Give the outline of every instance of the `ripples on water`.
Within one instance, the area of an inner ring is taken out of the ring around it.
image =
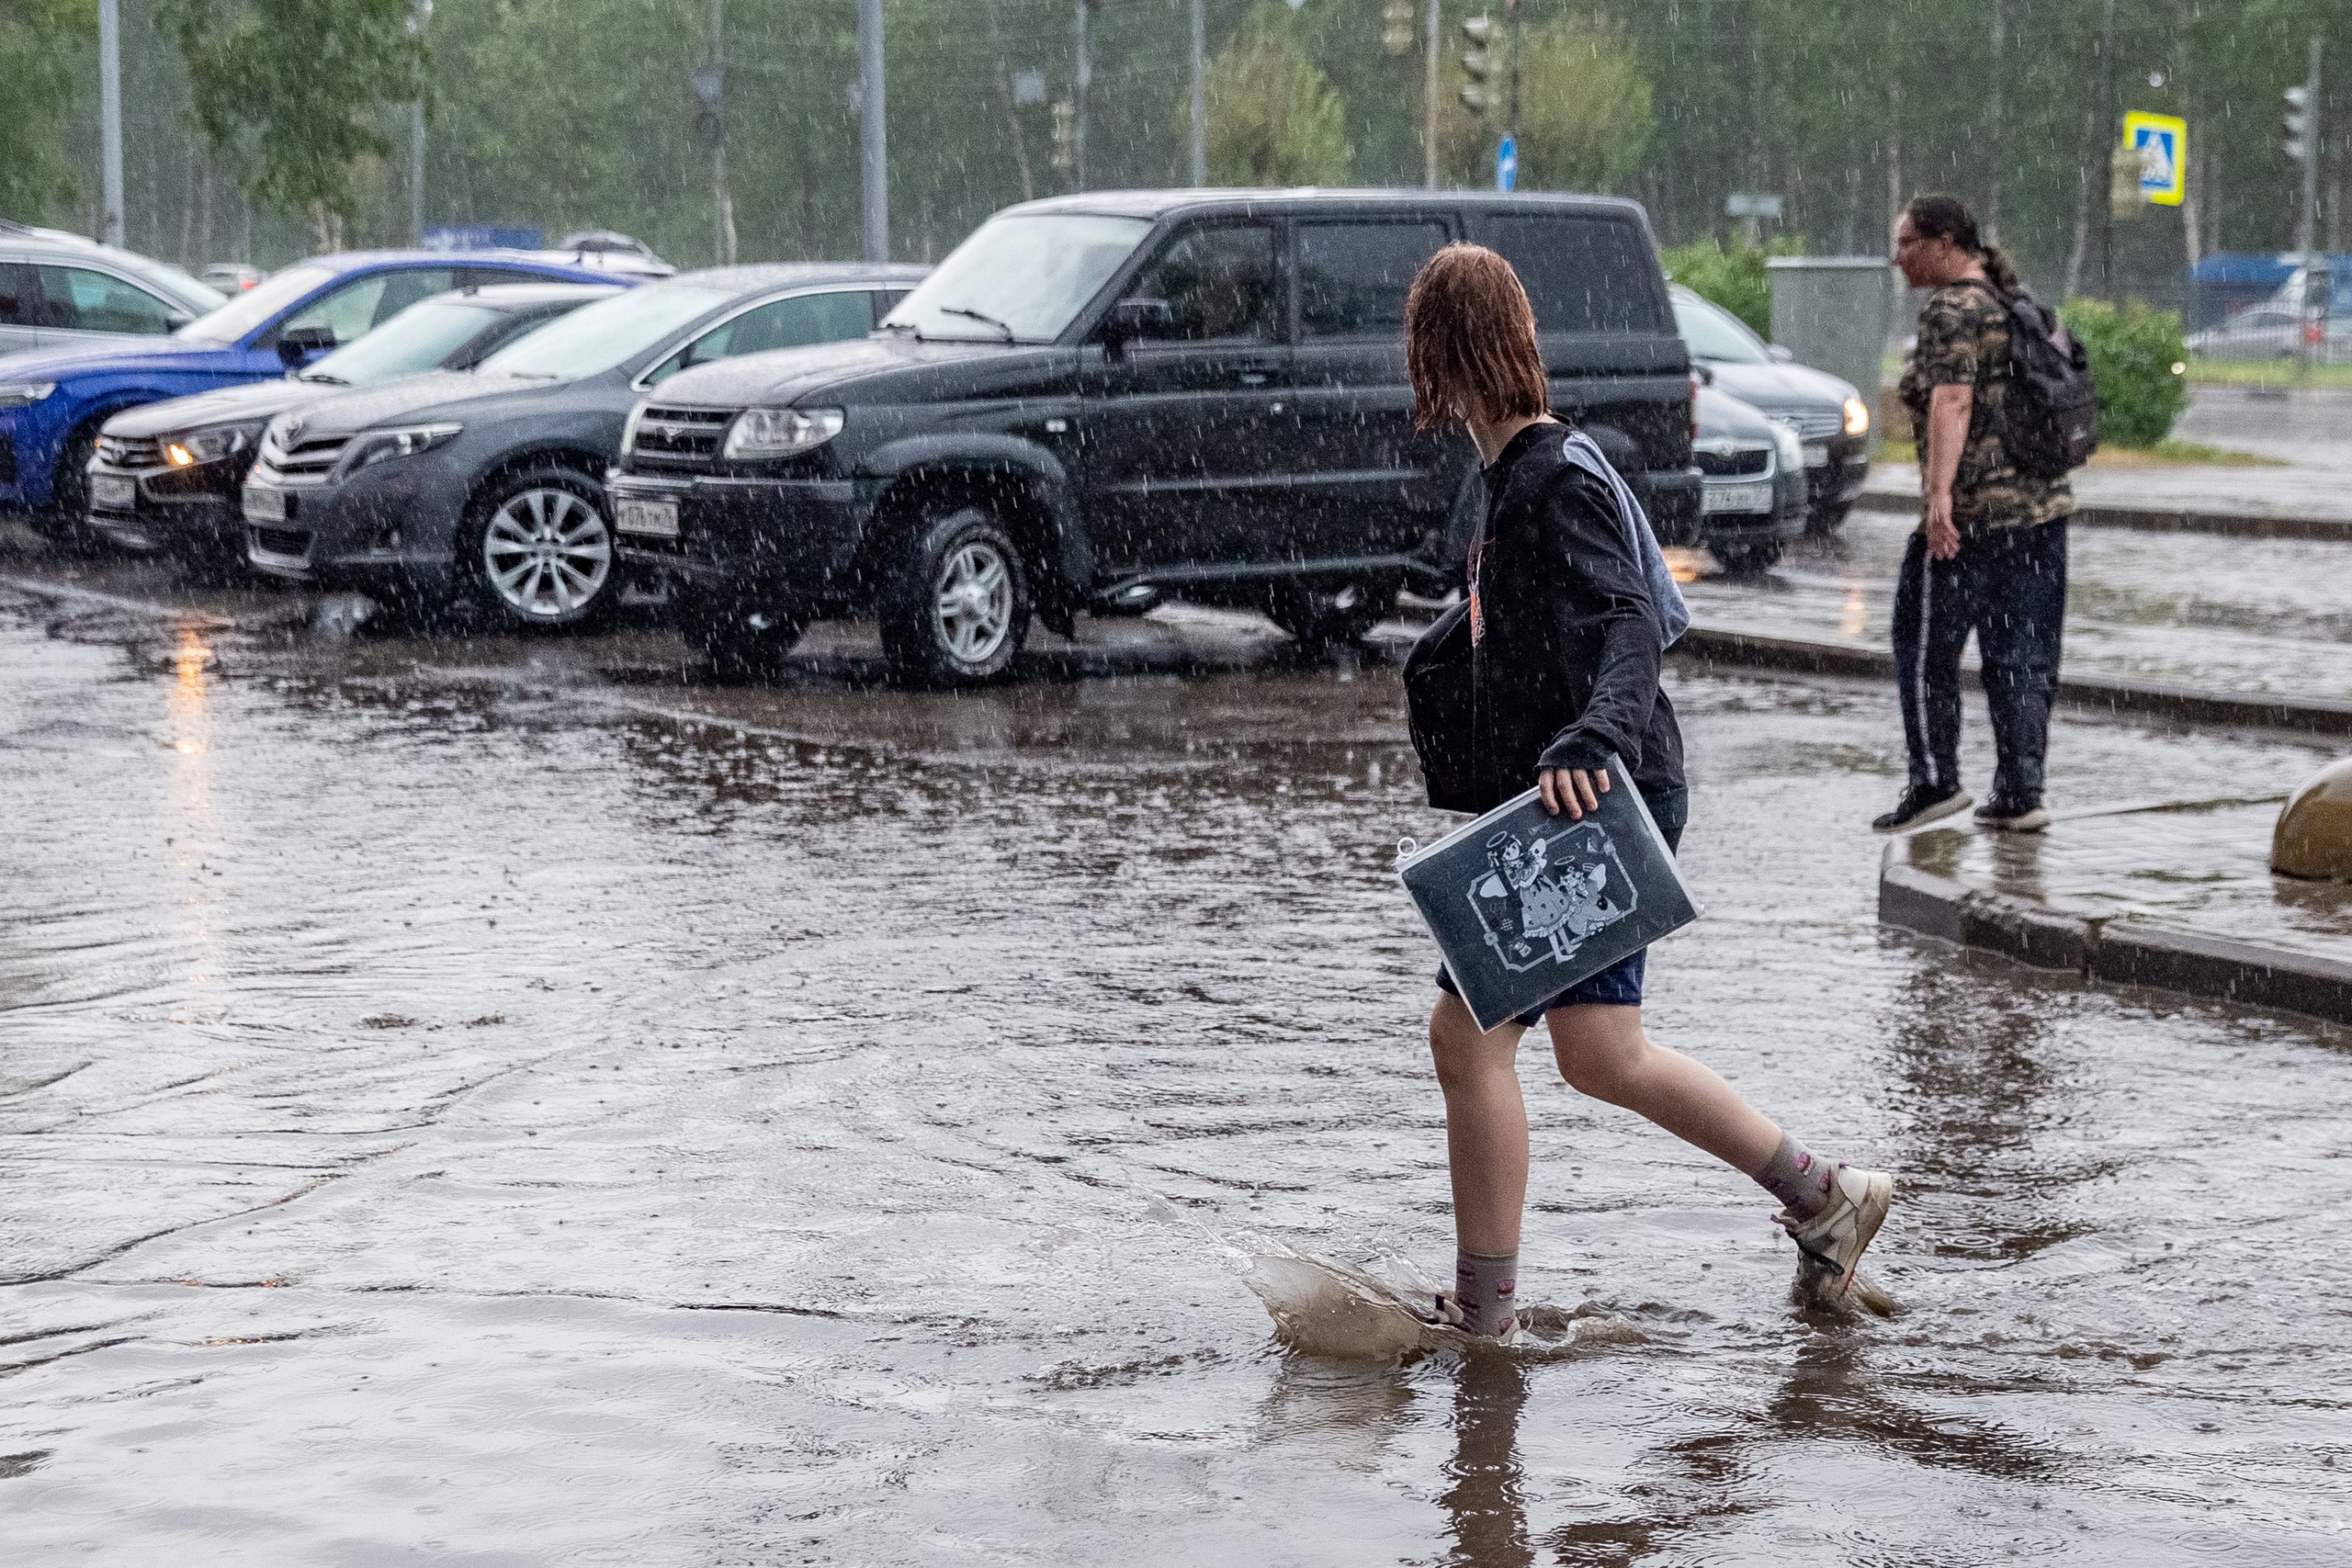
[[[1881,934],[1871,917],[1876,844],[1855,829],[1896,786],[1893,705],[1852,687],[1678,679],[1697,773],[1689,864],[1713,915],[1655,955],[1653,1030],[1714,1064],[1816,1145],[1900,1171],[1903,1195],[1873,1258],[1905,1307],[1894,1320],[1825,1320],[1789,1303],[1790,1254],[1759,1192],[1620,1113],[1577,1100],[1527,1057],[1537,1153],[1523,1273],[1532,1351],[1340,1361],[1283,1348],[1227,1237],[1442,1269],[1450,1256],[1440,1103],[1422,1053],[1430,953],[1385,863],[1399,832],[1428,834],[1389,675],[1376,670],[1036,686],[962,700],[825,686],[763,694],[609,681],[586,646],[415,650],[367,637],[330,649],[10,606],[0,617],[0,781],[10,813],[0,960],[0,1529],[16,1561],[364,1562],[401,1551],[496,1562],[1977,1562],[2012,1553],[2088,1562],[2317,1561],[2345,1547],[2346,1269],[2335,1236],[2352,1061],[2323,1027],[2039,981]],[[2056,787],[2087,795],[2162,773],[2188,794],[2311,763],[2295,747],[2160,737],[2065,717]]]

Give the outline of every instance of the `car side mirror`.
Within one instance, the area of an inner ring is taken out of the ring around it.
[[[175,332],[195,321],[194,313],[182,310],[172,310],[166,313],[166,331]]]
[[[337,344],[334,329],[324,326],[293,328],[280,333],[276,347],[281,361],[290,368],[300,367],[313,355],[333,350]]]
[[[1702,361],[1693,363],[1693,373],[1702,385],[1713,387],[1716,378],[1716,372],[1712,365]]]
[[[1106,349],[1115,355],[1136,339],[1165,334],[1173,323],[1173,310],[1168,300],[1160,299],[1130,298],[1116,302],[1103,329],[1102,335]]]
[[[1769,358],[1778,364],[1789,364],[1793,362],[1795,357],[1792,350],[1776,343],[1767,345],[1766,351]]]

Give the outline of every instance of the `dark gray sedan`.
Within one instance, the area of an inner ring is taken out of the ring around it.
[[[472,373],[428,375],[337,396],[272,420],[243,495],[250,562],[266,573],[427,604],[469,601],[493,626],[563,628],[590,620],[617,599],[614,538],[603,482],[631,407],[649,389],[680,370],[741,354],[863,338],[924,269],[888,265],[800,265],[722,267],[644,285],[582,309],[494,355]]]
[[[1763,342],[1736,317],[1681,285],[1669,288],[1677,325],[1693,361],[1713,372],[1712,385],[1795,433],[1801,444],[1808,479],[1809,527],[1815,533],[1829,533],[1841,525],[1867,479],[1871,411],[1854,386],[1834,376],[1794,363],[1786,349]]]

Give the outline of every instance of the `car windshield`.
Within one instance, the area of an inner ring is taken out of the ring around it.
[[[178,330],[178,337],[218,343],[234,343],[338,276],[334,268],[307,264],[295,265],[232,298],[222,305]]]
[[[1678,296],[1672,303],[1678,330],[1692,357],[1706,361],[1739,364],[1770,364],[1769,355],[1745,327],[1714,306],[1700,299],[1687,299]]]
[[[884,328],[910,328],[925,339],[1045,343],[1057,338],[1151,229],[1148,220],[1123,217],[1036,213],[997,218],[978,230],[884,320]]]
[[[357,386],[421,372],[439,367],[448,356],[504,316],[503,312],[472,300],[429,299],[412,306],[346,346],[322,357],[300,374],[302,379]]]
[[[649,284],[581,308],[491,355],[478,367],[482,374],[566,380],[603,373],[661,344],[670,333],[737,297],[729,292],[679,283]]]

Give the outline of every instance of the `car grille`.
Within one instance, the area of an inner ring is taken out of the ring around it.
[[[1724,453],[1700,450],[1693,453],[1693,463],[1705,477],[1719,478],[1764,475],[1770,470],[1771,453],[1767,447]]]
[[[311,536],[309,532],[260,526],[251,528],[252,541],[259,550],[275,556],[299,560],[308,560]]]
[[[738,411],[649,406],[638,421],[632,450],[634,458],[644,468],[655,469],[707,469],[715,466],[726,429]]]
[[[100,459],[110,466],[123,468],[141,469],[162,466],[161,439],[153,437],[121,437],[101,434],[96,445]]]
[[[1791,428],[1804,441],[1821,440],[1842,434],[1845,418],[1843,411],[1781,410],[1769,412],[1768,416],[1776,423]]]
[[[265,439],[256,464],[270,468],[279,477],[297,481],[323,479],[351,439],[348,435],[334,435],[298,441],[291,449],[280,446],[274,438]]]

